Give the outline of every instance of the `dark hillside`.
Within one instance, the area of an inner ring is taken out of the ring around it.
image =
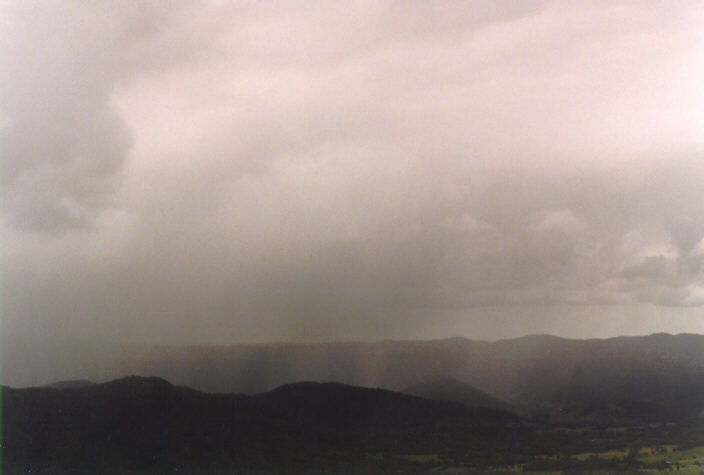
[[[3,464],[7,474],[15,470],[50,470],[69,469],[84,470],[189,469],[247,467],[264,468],[320,460],[321,456],[348,462],[360,453],[392,452],[396,453],[437,452],[453,446],[478,455],[490,448],[506,452],[516,440],[519,418],[497,410],[471,409],[455,403],[433,401],[383,390],[354,387],[340,384],[301,383],[285,386],[257,396],[207,394],[174,386],[161,379],[129,377],[108,383],[68,389],[44,388],[15,389],[3,388]]]
[[[469,407],[479,407],[496,409],[511,412],[517,411],[512,405],[495,397],[468,384],[451,378],[439,378],[418,384],[410,386],[402,390],[403,393],[415,395],[429,399],[451,401],[459,403]]]
[[[648,422],[665,418],[690,418],[704,408],[704,335],[657,335],[587,340],[576,340],[539,335],[489,343],[458,338],[429,341],[398,341],[303,344],[285,343],[223,346],[157,347],[78,342],[43,346],[37,350],[9,339],[3,347],[3,382],[10,385],[38,385],[61,379],[84,378],[93,381],[103,381],[131,374],[162,377],[176,384],[210,392],[255,394],[298,381],[334,382],[399,391],[414,387],[417,394],[460,402],[474,398],[458,389],[422,387],[433,382],[455,380],[521,408],[563,416],[574,422],[596,422],[613,413],[627,421]],[[646,412],[633,408],[650,407]]]

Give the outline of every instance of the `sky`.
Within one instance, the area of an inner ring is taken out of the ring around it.
[[[491,340],[540,333],[579,338],[704,331],[704,2],[616,1],[237,1],[0,1],[0,219],[3,335],[56,339],[73,338],[172,344],[464,337]]]

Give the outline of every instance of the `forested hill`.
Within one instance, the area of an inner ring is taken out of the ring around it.
[[[69,469],[93,471],[114,470],[184,469],[267,468],[335,463],[351,464],[359,454],[425,452],[442,452],[449,448],[478,458],[493,452],[504,453],[516,448],[523,422],[515,415],[492,409],[475,409],[454,403],[430,400],[384,390],[355,387],[336,383],[297,383],[255,396],[204,393],[176,386],[158,378],[129,377],[107,383],[58,388],[49,387],[20,389],[2,388],[3,432],[3,467],[7,472]]]
[[[312,344],[285,343],[220,346],[145,346],[81,342],[53,343],[31,346],[9,338],[3,339],[3,384],[16,387],[45,385],[56,381],[84,379],[99,382],[134,374],[164,378],[176,384],[204,391],[253,394],[269,390],[284,384],[302,381],[335,382],[400,391],[445,379],[469,386],[508,403],[534,407],[568,406],[573,401],[596,403],[603,401],[639,399],[649,403],[673,405],[681,400],[686,407],[695,407],[704,397],[704,335],[657,335],[586,340],[575,340],[539,335],[489,343],[458,338],[427,341],[387,341],[372,343],[345,342]]]

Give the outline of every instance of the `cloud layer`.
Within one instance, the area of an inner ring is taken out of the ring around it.
[[[704,9],[699,3],[561,2],[356,2],[352,3],[220,2],[22,2],[5,2],[0,9],[0,140],[2,144],[3,328],[10,333],[169,342],[210,341],[412,338],[458,335],[493,338],[540,332],[585,336],[662,331],[704,331],[704,115]]]

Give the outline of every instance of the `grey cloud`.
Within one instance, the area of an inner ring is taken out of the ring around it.
[[[624,274],[637,295],[641,300],[659,305],[672,306],[699,306],[704,305],[704,299],[699,295],[704,284],[704,256],[681,255],[674,257],[659,256],[649,256],[645,260],[625,269]]]
[[[42,232],[59,232],[76,227],[89,227],[104,208],[113,205],[112,195],[116,191],[132,140],[126,125],[110,102],[114,88],[139,70],[156,69],[192,57],[202,40],[198,37],[175,44],[174,32],[189,33],[178,28],[190,9],[176,2],[167,7],[159,2],[132,3],[116,2],[109,4],[75,2],[3,3],[4,19],[8,27],[4,29],[0,65],[5,80],[0,90],[0,109],[7,123],[2,129],[3,209],[14,226]]]
[[[11,41],[5,41],[2,53],[2,69],[11,80],[3,83],[0,106],[9,120],[2,132],[3,189],[4,207],[14,225],[38,230],[57,231],[79,225],[86,225],[96,211],[103,205],[101,195],[110,193],[112,177],[120,168],[129,145],[129,136],[121,120],[110,108],[107,95],[110,87],[110,73],[98,68],[92,69],[90,64],[111,53],[101,48],[100,41],[82,43],[71,36],[92,29],[82,22],[90,19],[71,17],[77,12],[66,3],[67,11],[59,10],[60,6],[48,4],[46,10],[35,11],[27,4],[5,5],[4,11],[15,29],[5,33]]]
[[[693,120],[697,113],[695,52],[702,43],[700,7],[668,10],[636,3],[388,3],[312,3],[297,7],[283,3],[151,3],[138,7],[128,2],[49,9],[32,7],[47,17],[29,18],[9,37],[26,39],[24,60],[3,49],[2,66],[13,66],[11,85],[3,86],[0,107],[10,122],[3,129],[5,269],[3,325],[13,331],[165,342],[447,336],[454,333],[492,338],[553,329],[567,335],[594,335],[601,331],[628,333],[674,329],[702,330],[691,312],[704,303],[700,244],[704,231],[704,169],[701,165],[701,131]],[[36,36],[30,30],[45,23],[54,36]]]

